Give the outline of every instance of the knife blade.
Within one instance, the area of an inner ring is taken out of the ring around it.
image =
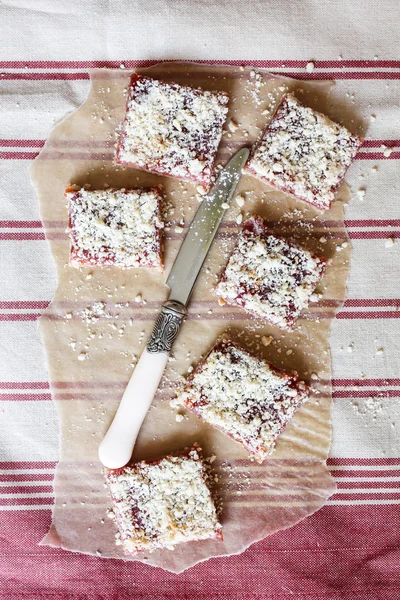
[[[199,207],[176,257],[166,283],[170,290],[169,298],[163,305],[147,345],[136,366],[122,398],[114,418],[99,447],[99,459],[108,468],[120,468],[129,462],[139,431],[153,400],[167,363],[170,352],[186,313],[186,307],[189,301],[197,278],[214,239],[226,209],[235,191],[245,164],[249,155],[249,149],[243,148],[232,158],[221,172],[213,189],[204,198]]]
[[[205,196],[200,205],[185,237],[166,282],[166,284],[170,289],[170,298],[183,304],[187,305],[196,280],[213,241],[226,209],[224,205],[229,204],[239,181],[242,169],[248,158],[249,150],[245,147],[233,157],[222,171],[211,193]]]

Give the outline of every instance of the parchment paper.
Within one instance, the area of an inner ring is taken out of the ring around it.
[[[98,70],[91,73],[92,86],[86,101],[79,109],[55,127],[30,172],[39,197],[41,214],[57,268],[58,287],[53,301],[40,320],[40,328],[46,349],[52,394],[58,410],[61,429],[61,456],[55,479],[55,504],[51,529],[43,543],[74,551],[146,562],[177,573],[209,557],[239,553],[255,541],[296,523],[319,509],[336,488],[326,466],[331,434],[331,406],[329,329],[333,315],[344,299],[350,249],[343,222],[343,204],[349,194],[343,185],[330,211],[322,214],[248,176],[243,176],[238,193],[246,198],[242,209],[233,200],[196,287],[189,309],[189,316],[182,328],[159,391],[140,434],[134,453],[134,459],[153,458],[198,442],[207,456],[216,455],[214,466],[219,478],[217,493],[223,502],[222,521],[225,542],[209,541],[178,545],[174,551],[166,550],[127,559],[114,543],[115,524],[105,516],[110,501],[96,450],[113,417],[127,381],[151,331],[160,304],[167,298],[164,282],[201,197],[194,186],[170,179],[112,165],[116,131],[124,116],[126,91],[131,73],[123,70]],[[272,457],[261,466],[249,460],[246,452],[227,437],[188,413],[180,424],[170,404],[181,376],[204,355],[223,331],[256,354],[285,369],[296,370],[312,387],[312,397],[299,411],[279,441]],[[231,249],[239,226],[235,221],[239,214],[258,213],[269,221],[273,232],[296,239],[300,244],[331,259],[316,299],[302,316],[294,332],[286,333],[251,318],[242,310],[218,304],[211,291]],[[149,270],[77,269],[68,266],[67,211],[63,194],[68,183],[82,185],[128,187],[162,184],[170,207],[165,239],[165,274],[158,274]],[[329,115],[328,95],[330,83],[307,83],[279,78],[258,70],[171,63],[140,71],[157,77],[230,93],[230,117],[240,127],[224,135],[217,161],[224,164],[237,149],[254,141],[269,119],[276,103],[287,88],[294,91],[303,102]],[[260,339],[271,334],[273,342],[266,348]]]

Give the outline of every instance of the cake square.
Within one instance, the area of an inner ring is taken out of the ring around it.
[[[163,224],[161,215],[162,197],[159,188],[89,190],[84,188],[76,190],[71,187],[66,190],[65,195],[69,203],[70,266],[114,266],[122,268],[147,267],[162,270],[162,235]]]
[[[301,311],[307,307],[311,296],[324,273],[327,260],[282,239],[269,234],[262,218],[254,215],[244,223],[233,251],[215,289],[215,294],[228,304],[242,307],[248,312],[283,329],[291,331]]]
[[[264,131],[260,139],[254,146],[250,157],[244,171],[268,183],[278,189],[291,194],[300,200],[304,201],[323,211],[329,209],[336,190],[343,180],[347,170],[363,142],[361,138],[353,135],[344,127],[337,124],[324,115],[304,105],[292,94],[285,94],[271,121]]]
[[[190,451],[178,456],[168,456],[152,462],[143,461],[120,469],[106,471],[106,478],[113,502],[113,507],[108,516],[114,517],[119,530],[116,543],[122,545],[126,554],[134,554],[143,550],[150,551],[163,548],[172,548],[179,543],[210,539],[222,539],[222,530],[207,482],[207,470],[197,448],[193,447]]]
[[[266,362],[251,355],[228,340],[224,340],[216,345],[198,367],[188,378],[182,392],[178,397],[177,401],[211,425],[216,427],[244,446],[247,450],[258,462],[262,462],[272,451],[278,438],[296,411],[309,396],[309,389],[304,382],[299,381],[296,373],[287,374],[277,369]]]
[[[229,96],[223,92],[213,92],[158,80],[134,73],[132,76],[128,93],[126,113],[116,152],[116,163],[148,171],[152,173],[174,177],[199,184],[205,189],[209,187],[216,156],[228,110]]]

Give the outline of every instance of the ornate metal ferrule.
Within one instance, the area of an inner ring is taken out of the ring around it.
[[[158,317],[147,346],[148,353],[169,353],[176,338],[183,320],[186,314],[186,309],[184,305],[178,302],[172,300],[166,302],[162,307],[160,315]]]

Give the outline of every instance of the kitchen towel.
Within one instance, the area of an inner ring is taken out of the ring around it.
[[[0,103],[2,112],[0,150],[1,187],[0,256],[3,277],[0,293],[0,481],[1,567],[0,594],[11,600],[27,597],[60,598],[285,598],[390,599],[399,596],[396,568],[399,562],[399,535],[396,527],[400,498],[399,398],[400,394],[398,335],[400,297],[397,280],[400,228],[397,208],[399,187],[398,162],[400,157],[398,28],[399,10],[396,1],[356,4],[349,1],[325,2],[170,2],[147,2],[35,2],[9,1],[1,5]],[[303,80],[335,80],[328,114],[337,119],[349,105],[368,131],[365,142],[347,179],[354,195],[346,209],[346,223],[353,248],[347,300],[333,325],[331,339],[334,381],[333,436],[329,466],[339,488],[323,509],[299,525],[261,541],[236,558],[214,559],[175,576],[147,566],[74,554],[38,546],[50,523],[53,470],[58,457],[58,425],[49,390],[44,356],[37,328],[37,318],[51,300],[55,287],[55,271],[39,217],[36,195],[29,182],[28,169],[56,121],[81,104],[89,90],[89,67],[131,68],[170,59],[241,64],[269,70]]]

